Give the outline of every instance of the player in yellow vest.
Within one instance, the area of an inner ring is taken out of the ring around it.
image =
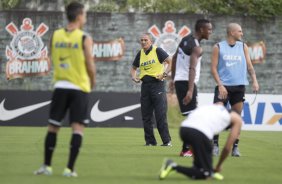
[[[150,33],[145,33],[140,36],[140,41],[142,48],[136,56],[131,69],[131,76],[133,81],[137,83],[142,81],[141,92],[141,110],[144,129],[145,137],[145,146],[156,146],[157,142],[154,135],[153,124],[152,118],[154,112],[158,131],[159,132],[163,143],[162,146],[171,146],[171,139],[168,128],[167,119],[167,103],[165,87],[164,79],[166,78],[167,74],[170,70],[171,59],[167,53],[162,49],[158,47],[152,45],[152,39]],[[139,76],[137,76],[137,68],[139,68],[140,72]],[[165,70],[164,64],[168,64]]]
[[[95,78],[96,72],[95,65],[92,54],[92,49],[93,43],[92,38],[81,30],[86,22],[86,13],[82,4],[75,2],[71,2],[66,8],[67,18],[69,22],[66,28],[56,30],[53,35],[51,41],[51,55],[54,71],[54,89],[50,110],[48,129],[44,144],[45,148],[44,155],[44,163],[34,174],[38,175],[43,174],[48,175],[52,174],[51,160],[56,144],[57,133],[62,125],[62,122],[67,110],[69,110],[69,118],[72,129],[72,134],[70,146],[70,152],[67,166],[63,172],[63,176],[70,177],[77,177],[77,174],[74,170],[74,164],[78,155],[80,147],[82,143],[82,139],[84,128],[89,122],[87,115],[87,111],[89,98],[89,94],[95,85]]]

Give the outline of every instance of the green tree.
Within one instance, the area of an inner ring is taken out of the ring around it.
[[[1,0],[0,5],[0,9],[7,10],[12,9],[16,7],[20,4],[21,1],[19,0]]]
[[[194,0],[190,0],[201,13],[208,14],[213,14],[232,15],[236,15],[253,16],[257,18],[257,20],[265,20],[272,17],[276,15],[281,15],[282,13],[282,1],[280,0],[200,0],[202,1]]]

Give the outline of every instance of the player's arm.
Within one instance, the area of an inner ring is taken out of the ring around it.
[[[202,48],[198,46],[196,47],[194,47],[192,52],[190,56],[189,76],[188,86],[189,90],[188,90],[186,95],[183,100],[183,104],[186,105],[191,101],[193,94],[194,89],[194,85],[196,73],[196,67],[198,62],[198,58],[202,55]]]
[[[230,114],[231,118],[231,129],[225,145],[222,151],[218,162],[215,169],[215,172],[220,172],[222,169],[222,165],[224,161],[228,156],[231,151],[232,147],[233,144],[238,137],[239,136],[242,124],[242,120],[239,114],[235,112],[231,112]]]
[[[172,94],[174,90],[174,80],[176,68],[177,57],[178,53],[178,48],[180,47],[178,47],[175,53],[172,57],[171,66],[171,79],[169,83],[169,90]]]
[[[132,66],[132,67],[130,71],[131,77],[134,82],[139,83],[140,81],[140,80],[137,76],[137,67],[133,65]]]
[[[84,44],[83,42],[84,48],[84,52],[86,63],[86,67],[87,71],[90,81],[91,89],[93,89],[95,85],[96,81],[96,68],[93,55],[92,56],[93,41],[91,37],[90,36],[86,36],[85,40],[84,38]]]
[[[244,52],[247,64],[247,69],[250,76],[252,80],[253,85],[252,87],[254,92],[258,92],[259,88],[259,86],[256,76],[255,71],[252,64],[248,50],[248,46],[244,43]]]
[[[172,67],[171,63],[172,65],[172,59],[169,55],[164,61],[163,63],[166,64],[166,65],[164,73],[166,76],[171,70],[171,65]],[[162,77],[167,77],[165,76],[164,76]]]
[[[212,52],[211,63],[211,72],[213,77],[215,81],[218,86],[221,86],[222,84],[220,80],[219,75],[217,71],[218,63],[219,53],[219,49],[217,45],[214,45]]]
[[[137,69],[139,68],[140,62],[140,58],[141,52],[139,51],[136,55],[132,65],[131,71],[130,69],[131,78],[134,82],[139,83],[140,81],[139,77],[137,75]]]
[[[156,50],[157,55],[158,59],[164,66],[165,70],[164,69],[163,73],[158,74],[156,77],[158,80],[164,80],[167,76],[167,75],[171,70],[171,58],[162,48],[158,47]]]
[[[227,97],[227,91],[223,85],[221,81],[217,70],[218,66],[219,52],[219,47],[216,43],[216,46],[215,44],[212,51],[211,64],[211,72],[214,79],[219,89],[219,93],[222,99],[226,99]]]
[[[174,80],[176,67],[177,58],[178,52],[178,47],[175,53],[172,57],[171,70],[171,76],[172,80]]]

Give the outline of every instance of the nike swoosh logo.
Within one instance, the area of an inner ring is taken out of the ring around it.
[[[0,105],[0,120],[3,121],[7,121],[18,117],[35,110],[44,106],[48,105],[51,101],[48,101],[36,104],[23,107],[11,110],[7,110],[4,106],[5,99],[3,99]]]
[[[90,115],[92,120],[96,122],[101,122],[106,121],[113,118],[118,116],[120,115],[136,109],[140,107],[142,105],[138,104],[132,105],[116,109],[107,111],[103,111],[99,110],[98,106],[99,104],[99,99],[94,105],[91,110]]]
[[[237,64],[238,63],[234,62],[232,63],[226,63],[226,66],[229,67],[230,67]]]
[[[62,61],[66,60],[69,56],[65,56],[67,57],[60,57],[59,60]]]

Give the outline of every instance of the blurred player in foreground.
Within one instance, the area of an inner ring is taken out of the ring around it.
[[[222,169],[222,165],[224,161],[228,156],[232,148],[233,143],[237,138],[239,134],[241,129],[242,121],[241,117],[236,112],[232,111],[230,113],[226,110],[224,106],[220,105],[209,105],[200,107],[191,113],[188,118],[183,121],[180,130],[180,136],[183,142],[189,145],[192,149],[194,157],[193,167],[187,167],[181,166],[169,159],[165,159],[160,172],[159,179],[164,179],[173,171],[183,174],[193,179],[207,179],[212,178],[218,180],[223,180],[223,176],[219,173]],[[230,132],[225,145],[222,151],[218,162],[214,170],[213,168],[212,161],[212,142],[213,136],[226,129],[231,128]]]
[[[66,28],[62,28],[55,31],[52,37],[51,44],[51,53],[54,70],[54,75],[53,77],[55,82],[50,111],[48,129],[44,145],[44,163],[34,174],[38,175],[42,174],[51,176],[52,172],[51,162],[53,153],[54,152],[57,140],[57,135],[62,125],[63,118],[66,114],[67,110],[69,110],[69,114],[70,124],[72,128],[72,134],[70,143],[69,158],[67,165],[63,173],[64,176],[69,177],[76,177],[77,175],[74,169],[74,165],[79,153],[82,142],[84,128],[89,122],[87,115],[88,110],[89,95],[95,84],[95,74],[96,76],[95,64],[92,55],[92,48],[93,42],[91,37],[83,32],[82,29],[86,21],[86,12],[84,9],[84,5],[76,2],[71,2],[66,8],[67,18],[69,22]]]

